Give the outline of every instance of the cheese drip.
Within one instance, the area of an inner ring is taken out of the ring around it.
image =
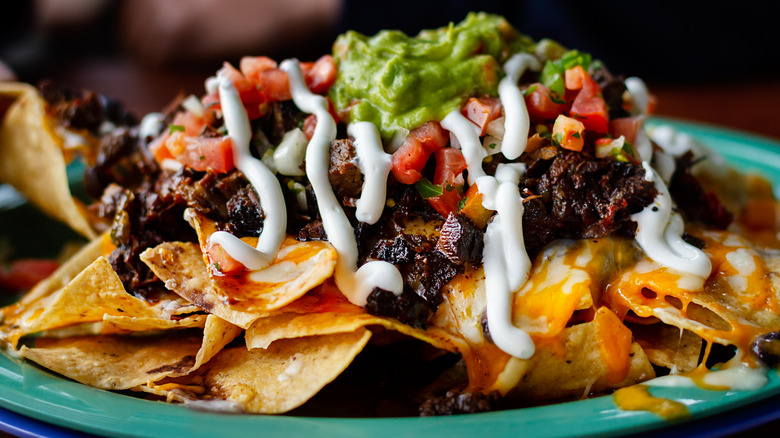
[[[287,218],[286,207],[281,187],[276,177],[262,162],[251,155],[249,148],[252,134],[250,122],[237,90],[230,80],[220,74],[210,85],[218,84],[220,103],[222,109],[225,126],[233,144],[233,157],[235,165],[244,175],[257,193],[265,214],[263,228],[258,239],[257,246],[253,247],[228,232],[222,231],[215,232],[209,239],[209,245],[219,244],[227,254],[250,270],[257,270],[267,267],[276,255],[286,235]]]
[[[681,237],[684,230],[684,223],[679,214],[672,212],[672,201],[668,189],[659,176],[646,161],[642,163],[645,170],[645,180],[653,182],[658,193],[653,202],[638,213],[630,216],[637,224],[635,239],[650,259],[662,265],[674,270],[691,274],[706,279],[710,275],[712,268],[709,258],[700,250],[684,241]]]
[[[288,74],[291,94],[294,103],[301,111],[315,115],[318,121],[306,151],[306,172],[315,194],[325,231],[329,241],[335,248],[338,254],[338,260],[335,273],[336,284],[349,301],[356,305],[365,306],[369,294],[377,287],[400,295],[403,289],[403,278],[395,266],[385,261],[372,261],[357,268],[358,250],[353,228],[332,190],[328,177],[330,143],[336,138],[336,125],[328,110],[328,103],[325,97],[311,93],[306,86],[297,60],[291,59],[282,62],[280,68]],[[363,125],[352,128],[352,132],[358,135],[357,143],[372,142],[369,130]],[[364,193],[361,199],[369,199],[377,193]],[[372,174],[370,187],[375,190],[377,185]]]

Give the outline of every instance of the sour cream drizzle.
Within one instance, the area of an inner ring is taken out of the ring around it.
[[[474,124],[464,117],[456,110],[447,115],[441,123],[443,127],[451,132],[460,144],[466,161],[469,175],[469,182],[477,185],[479,192],[483,197],[483,206],[488,209],[497,211],[497,215],[488,226],[484,238],[483,258],[485,277],[487,318],[490,333],[494,342],[500,349],[517,358],[526,359],[532,356],[535,349],[533,341],[525,331],[514,326],[512,322],[512,300],[513,292],[521,288],[527,280],[531,264],[525,248],[522,230],[522,217],[524,210],[518,186],[520,178],[525,170],[523,164],[499,164],[495,177],[486,175],[482,167],[482,159],[487,155],[479,140],[479,133]]]
[[[357,164],[364,178],[361,195],[356,204],[356,217],[359,221],[371,224],[376,223],[382,214],[386,200],[386,182],[392,166],[392,156],[384,152],[379,132],[376,126],[369,122],[358,122],[349,125],[347,131],[354,139],[353,144],[355,148],[357,157]]]
[[[528,279],[531,263],[525,248],[522,230],[522,217],[524,210],[518,184],[524,169],[516,165],[500,164],[494,177],[486,176],[477,180],[479,191],[483,196],[483,206],[497,210],[497,215],[488,225],[485,235],[483,255],[487,308],[487,319],[492,339],[499,348],[513,356],[522,359],[530,358],[536,349],[528,333],[512,324],[512,303],[513,293],[522,287]]]
[[[506,75],[499,83],[498,92],[504,108],[505,120],[505,131],[501,148],[504,155],[511,160],[517,158],[525,151],[530,125],[530,120],[523,96],[517,84],[524,71],[530,68],[534,70],[541,70],[540,62],[534,56],[524,53],[520,53],[513,56],[505,63],[504,68]]]
[[[403,278],[395,265],[382,261],[371,261],[357,269],[358,250],[353,228],[341,207],[331,187],[328,177],[330,143],[336,138],[336,125],[328,110],[327,100],[322,96],[311,93],[306,86],[297,60],[289,59],[281,63],[280,68],[288,74],[291,94],[294,103],[301,111],[314,114],[317,118],[317,124],[306,151],[306,172],[315,194],[327,237],[338,253],[338,259],[335,275],[336,284],[349,301],[360,306],[365,306],[369,294],[377,287],[400,295],[403,289]],[[357,141],[364,142],[368,138],[364,127],[352,128],[361,137]]]
[[[625,80],[626,87],[631,97],[632,103],[631,113],[636,116],[640,117],[639,126],[634,142],[634,146],[642,161],[651,161],[653,156],[653,148],[650,139],[644,129],[643,129],[649,106],[649,93],[645,84],[640,78],[634,77],[630,77]]]
[[[233,143],[233,156],[236,167],[243,173],[257,193],[265,215],[263,228],[258,239],[257,246],[254,248],[228,232],[218,231],[210,236],[209,245],[219,244],[232,257],[250,270],[258,270],[268,266],[276,255],[286,235],[287,215],[284,198],[280,184],[276,177],[262,162],[251,155],[249,149],[252,133],[248,117],[235,86],[226,77],[221,76],[217,78],[219,91],[220,103],[227,132]]]
[[[635,239],[640,246],[649,257],[656,262],[669,268],[694,275],[706,279],[710,275],[712,268],[709,258],[700,250],[684,241],[681,237],[684,230],[684,225],[681,217],[677,214],[672,212],[672,202],[668,189],[654,169],[646,161],[642,163],[645,170],[645,180],[653,182],[658,193],[654,201],[640,212],[630,216],[637,224]]]

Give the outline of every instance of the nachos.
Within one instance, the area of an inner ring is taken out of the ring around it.
[[[216,409],[256,413],[284,413],[301,406],[345,371],[366,348],[424,345],[409,361],[438,368],[411,397],[424,415],[462,413],[605,394],[667,373],[699,376],[730,388],[735,371],[759,376],[776,363],[780,324],[776,205],[769,186],[759,178],[735,174],[695,140],[665,128],[644,129],[654,102],[641,80],[613,75],[599,60],[548,40],[531,41],[498,16],[471,13],[463,22],[410,37],[391,30],[369,37],[351,31],[337,38],[332,53],[311,62],[245,56],[237,67],[227,63],[205,82],[204,95],[178,98],[165,113],[148,114],[138,123],[117,104],[89,92],[74,92],[48,82],[39,87],[4,83],[0,92],[11,103],[0,131],[1,178],[17,186],[35,204],[93,240],[19,302],[3,309],[2,339],[26,359],[84,384]],[[85,187],[92,204],[75,199],[68,188],[65,165],[75,157],[86,161]]]

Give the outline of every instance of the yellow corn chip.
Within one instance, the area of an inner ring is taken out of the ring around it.
[[[197,407],[208,409],[210,401],[214,410],[238,410],[250,413],[274,414],[287,412],[303,404],[344,371],[368,342],[372,332],[361,328],[356,332],[280,340],[266,349],[248,350],[242,346],[223,350],[196,373],[179,379],[167,380],[160,385],[144,385],[134,389],[156,394],[187,403],[195,403]]]
[[[256,319],[295,300],[331,276],[336,263],[336,253],[329,244],[321,242],[298,242],[293,239],[286,239],[280,251],[280,255],[268,269],[237,278],[213,278],[209,276],[201,251],[196,244],[171,242],[161,244],[142,253],[141,258],[166,285],[166,287],[205,310],[243,328],[247,328]],[[285,271],[272,275],[281,281],[252,281],[251,277],[256,274],[271,276],[270,270]]]
[[[156,381],[168,376],[178,376],[187,374],[192,368],[201,343],[201,336],[187,336],[142,337],[102,336],[91,336],[56,339],[42,338],[37,340],[34,348],[22,347],[20,351],[21,356],[37,363],[42,366],[79,382],[102,389],[120,390],[127,389],[152,381]]]
[[[50,128],[45,109],[46,103],[35,87],[24,84],[0,83],[0,97],[16,99],[3,118],[0,128],[0,180],[11,184],[27,197],[30,201],[51,216],[67,224],[77,232],[90,239],[95,237],[95,233],[85,217],[83,206],[73,198],[69,188],[66,170],[66,162],[62,151],[63,140]]]

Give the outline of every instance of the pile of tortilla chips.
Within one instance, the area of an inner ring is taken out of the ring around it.
[[[528,283],[514,297],[514,323],[530,332],[537,351],[529,360],[513,359],[490,342],[483,329],[482,314],[486,302],[482,268],[466,270],[444,288],[444,301],[426,329],[412,327],[391,318],[372,315],[347,301],[331,280],[338,256],[329,242],[301,242],[288,237],[270,267],[238,278],[211,276],[203,250],[215,225],[191,210],[185,216],[198,235],[200,243],[167,242],[144,251],[142,259],[164,283],[169,293],[153,303],[129,294],[105,257],[114,249],[107,235],[97,236],[69,191],[65,171],[66,158],[60,126],[46,115],[44,101],[33,86],[1,84],[0,96],[11,103],[0,129],[0,179],[15,185],[34,204],[92,240],[82,250],[15,304],[3,309],[0,337],[25,358],[73,380],[102,389],[136,391],[183,403],[208,404],[215,409],[257,413],[283,413],[302,405],[347,368],[377,333],[390,331],[428,344],[441,351],[461,354],[466,372],[461,391],[497,392],[532,402],[583,397],[646,381],[656,375],[654,365],[684,372],[699,367],[703,345],[718,342],[744,348],[753,336],[780,329],[779,256],[732,233],[699,230],[716,270],[697,291],[670,284],[667,271],[653,264],[626,239],[608,239],[554,242],[536,258]],[[747,288],[734,287],[735,275],[726,255],[736,250],[755,262],[757,274],[747,279]]]

